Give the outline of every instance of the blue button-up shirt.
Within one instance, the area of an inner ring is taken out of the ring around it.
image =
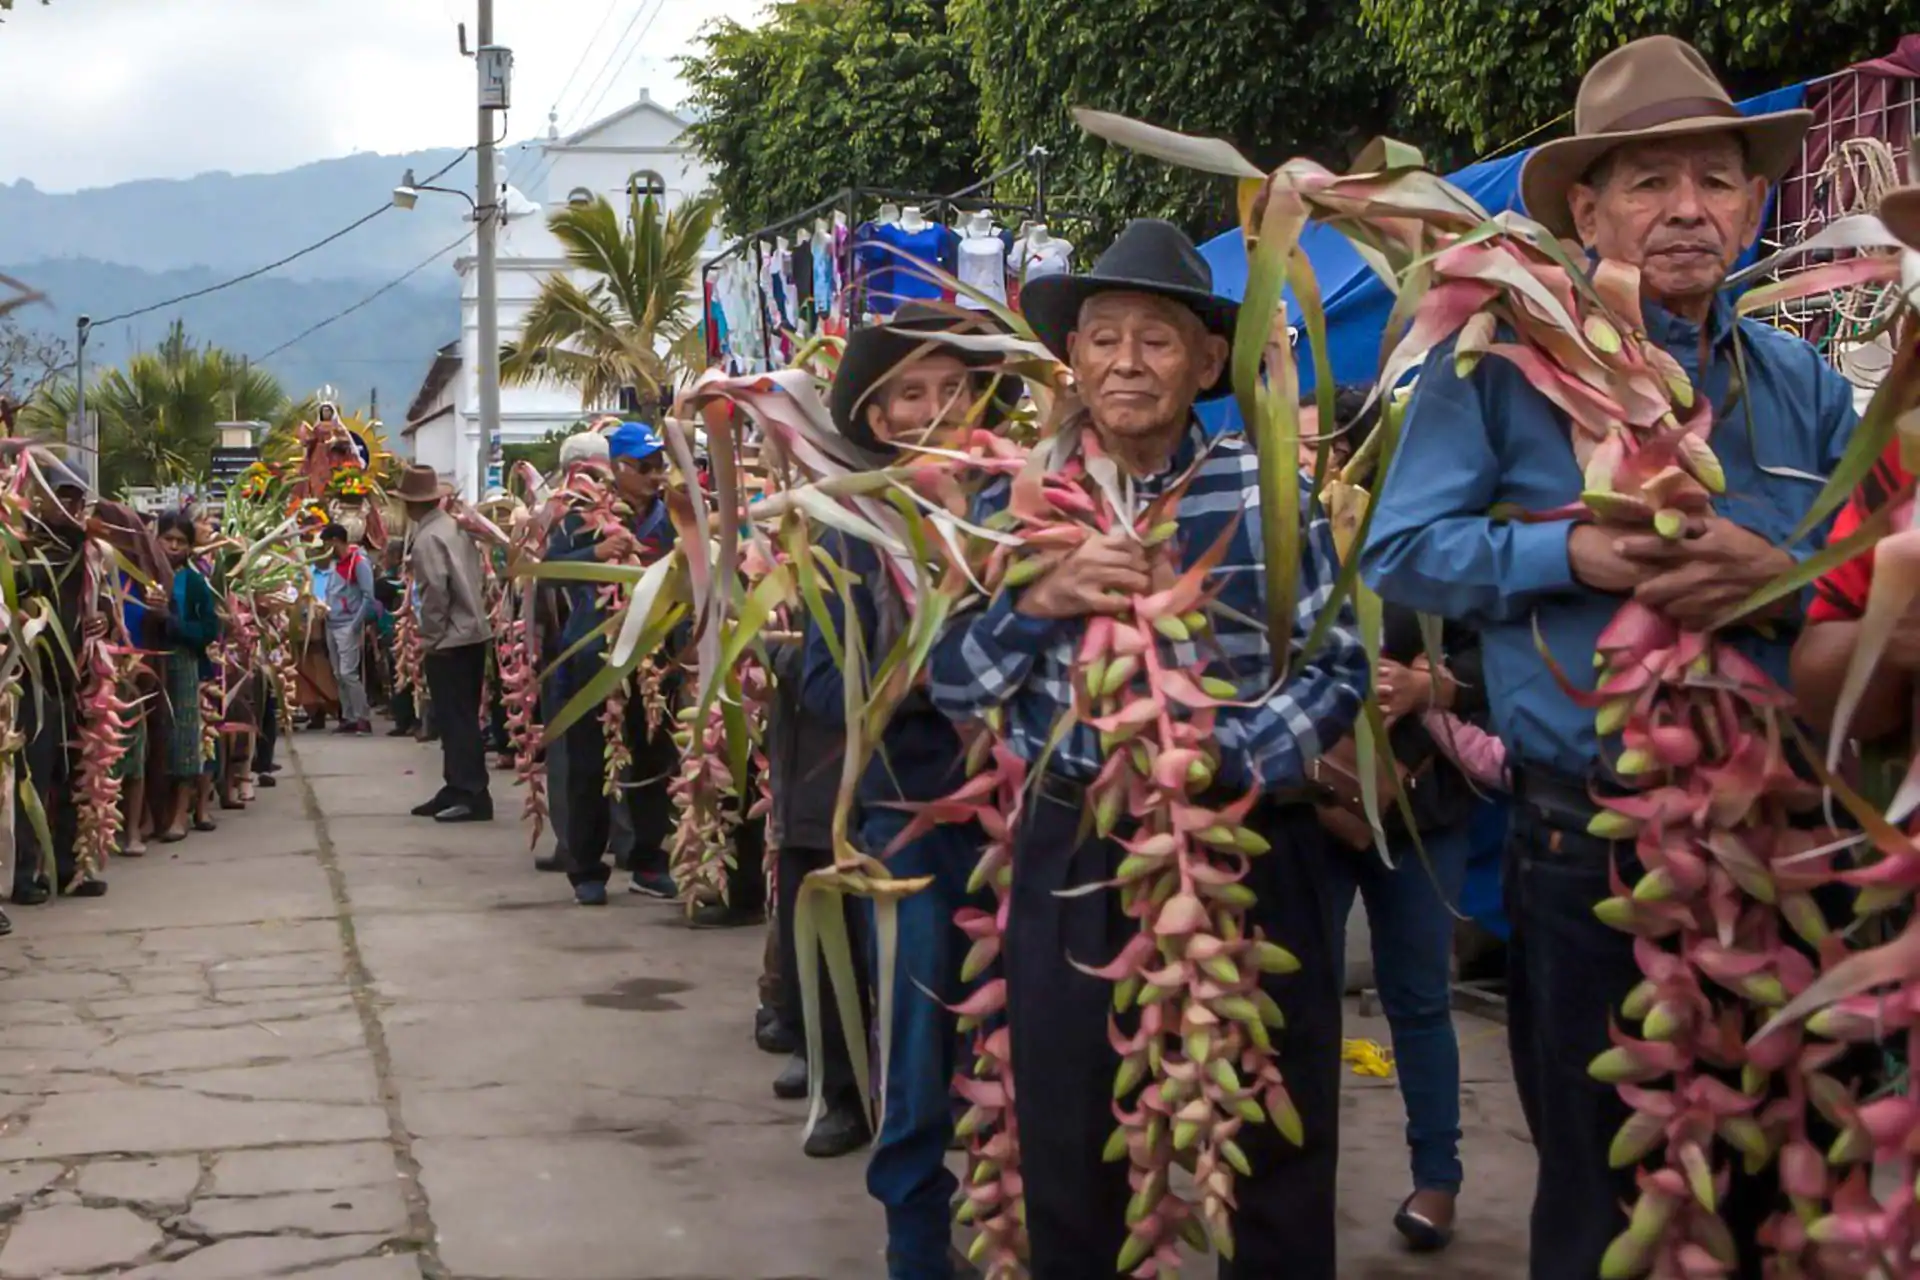
[[[1168,665],[1191,670],[1205,661],[1207,674],[1231,681],[1250,708],[1221,707],[1215,720],[1223,786],[1282,790],[1302,783],[1308,763],[1348,734],[1370,681],[1365,654],[1346,605],[1319,652],[1303,660],[1299,652],[1330,597],[1340,569],[1328,522],[1304,492],[1301,564],[1283,569],[1299,577],[1291,638],[1294,657],[1288,682],[1268,697],[1274,670],[1264,626],[1266,584],[1256,454],[1236,435],[1209,441],[1202,426],[1193,424],[1166,473],[1136,480],[1136,492],[1148,500],[1202,459],[1177,508],[1177,543],[1184,566],[1205,555],[1233,519],[1239,521],[1224,557],[1209,576],[1208,588],[1227,609],[1213,614],[1211,631],[1194,642],[1158,642]],[[935,647],[931,664],[931,692],[936,705],[955,719],[977,718],[996,705],[1006,708],[1010,746],[1030,764],[1042,757],[1058,723],[1071,712],[1071,680],[1086,623],[1081,619],[1057,621],[1027,617],[1014,610],[1012,593],[1003,591],[985,609],[951,623]],[[1047,760],[1050,772],[1086,782],[1097,776],[1102,760],[1096,730],[1080,721]],[[1003,478],[983,491],[974,510],[978,522],[1007,505],[1011,482]]]
[[[1364,578],[1383,598],[1411,608],[1480,626],[1493,725],[1515,761],[1582,777],[1592,774],[1600,752],[1592,715],[1566,697],[1535,648],[1534,621],[1555,658],[1579,686],[1593,688],[1596,641],[1623,601],[1578,584],[1568,564],[1569,522],[1526,524],[1489,518],[1496,503],[1539,512],[1577,502],[1583,486],[1563,416],[1508,362],[1490,355],[1464,380],[1456,375],[1450,343],[1427,362],[1411,399],[1403,437],[1380,495],[1361,565]],[[1856,421],[1851,388],[1807,343],[1762,323],[1735,319],[1729,302],[1721,297],[1709,317],[1710,356],[1703,369],[1701,327],[1647,303],[1648,334],[1675,357],[1716,410],[1711,442],[1727,476],[1727,493],[1714,500],[1717,512],[1782,546],[1843,453]],[[1770,639],[1748,631],[1738,643],[1783,684],[1797,622],[1783,619]],[[1744,351],[1746,395],[1735,399],[1735,333]],[[1802,558],[1823,543],[1823,532],[1788,551]]]

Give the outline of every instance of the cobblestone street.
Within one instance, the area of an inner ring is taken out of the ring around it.
[[[499,1278],[526,1280],[880,1280],[881,1216],[865,1194],[860,1157],[815,1163],[799,1151],[804,1104],[775,1101],[768,1087],[781,1062],[756,1051],[749,1036],[762,938],[758,931],[690,932],[675,908],[622,895],[604,912],[575,909],[562,879],[532,871],[509,775],[494,775],[501,822],[449,828],[404,815],[437,784],[438,753],[407,740],[297,736],[278,785],[246,813],[224,813],[220,830],[109,868],[110,896],[15,911],[16,934],[1,944],[0,1278],[109,1275],[173,1280]],[[1441,1260],[1407,1258],[1388,1223],[1407,1186],[1400,1106],[1392,1081],[1349,1076],[1343,1120],[1343,1277],[1520,1277],[1531,1163],[1497,1024],[1462,1016],[1468,1173],[1458,1242]],[[1347,1034],[1386,1040],[1384,1023],[1354,1017]]]

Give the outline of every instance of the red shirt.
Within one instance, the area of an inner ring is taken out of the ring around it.
[[[1894,441],[1839,512],[1828,537],[1829,546],[1853,534],[1870,515],[1891,501],[1901,500],[1910,495],[1915,481],[1901,463],[1899,441]],[[1856,620],[1863,615],[1872,580],[1874,553],[1871,548],[1834,568],[1817,580],[1815,598],[1809,609],[1808,622]]]

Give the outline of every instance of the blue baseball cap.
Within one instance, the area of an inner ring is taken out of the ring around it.
[[[663,451],[665,446],[661,438],[651,427],[639,422],[624,422],[607,436],[610,457],[615,460],[624,458],[635,461],[641,461]]]

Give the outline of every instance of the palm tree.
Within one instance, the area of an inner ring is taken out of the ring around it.
[[[99,418],[98,487],[102,493],[115,494],[130,485],[168,485],[206,477],[221,421],[275,421],[284,411],[288,401],[274,376],[217,347],[196,345],[177,320],[157,350],[134,355],[123,368],[111,370],[88,393],[88,406]],[[64,382],[44,392],[21,417],[29,433],[60,439],[77,400],[73,383]]]
[[[553,212],[547,224],[564,247],[569,266],[597,277],[584,288],[562,273],[548,277],[522,323],[520,340],[501,349],[501,378],[508,383],[553,382],[577,387],[584,410],[617,404],[622,391],[630,390],[643,404],[656,402],[686,362],[683,343],[697,330],[700,312],[693,297],[703,249],[720,207],[713,196],[702,196],[664,214],[656,194],[630,193],[626,228],[606,198]]]

